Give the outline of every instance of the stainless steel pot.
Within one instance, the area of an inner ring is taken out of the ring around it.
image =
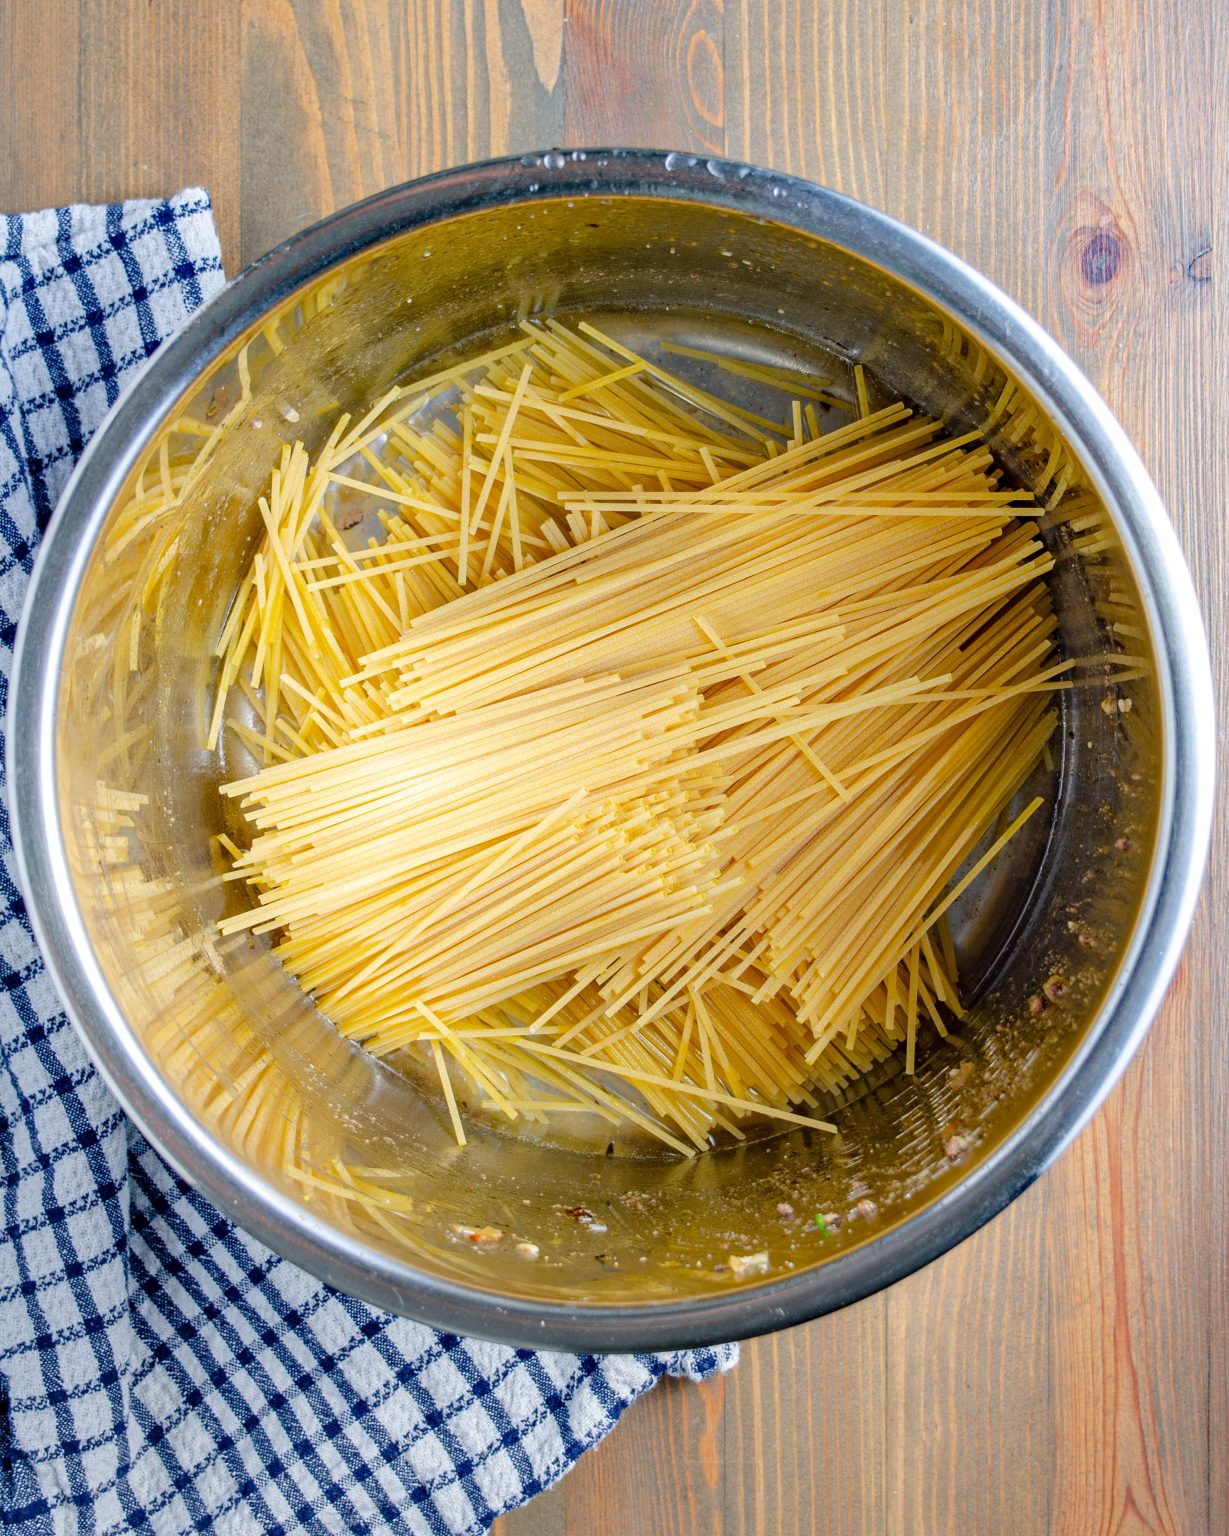
[[[1057,345],[992,285],[945,251],[881,214],[813,185],[732,163],[635,150],[525,156],[444,174],[379,195],[303,233],[246,271],[160,351],[90,445],[45,539],[20,636],[9,723],[11,805],[23,887],[53,978],[107,1081],[143,1131],[188,1178],[265,1242],[346,1291],[434,1324],[526,1344],[613,1350],[687,1345],[764,1331],[845,1305],[902,1276],[957,1243],[1019,1193],[1089,1118],[1139,1043],[1175,966],[1194,904],[1210,827],[1214,711],[1206,650],[1190,579],[1157,493],[1112,415]],[[929,1050],[916,1079],[887,1072],[837,1112],[838,1139],[794,1133],[673,1163],[531,1143],[483,1129],[460,1151],[435,1100],[341,1041],[262,948],[217,939],[221,764],[201,747],[214,684],[213,646],[260,525],[252,501],[285,437],[319,441],[329,418],[424,364],[461,355],[529,313],[601,312],[649,347],[666,331],[765,359],[862,361],[878,384],[963,427],[980,426],[1005,465],[1049,505],[1042,528],[1058,559],[1053,585],[1064,650],[1087,659],[1114,648],[1137,657],[1135,678],[1119,690],[1098,679],[1064,696],[1062,757],[1054,766],[1049,820],[963,915],[961,941],[974,1003],[959,1040]],[[204,441],[210,454],[187,493],[162,510],[150,488],[196,457]],[[1037,1015],[1028,1002],[1055,973],[1067,982],[1064,1002]],[[393,1191],[378,1218],[354,1194],[355,1180]],[[727,1257],[763,1250],[768,1274],[741,1278]],[[454,1240],[458,1224],[506,1232],[489,1248]]]

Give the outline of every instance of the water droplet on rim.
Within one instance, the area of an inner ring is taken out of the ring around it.
[[[558,170],[563,168],[566,163],[565,159],[562,153],[558,151],[551,151],[543,156],[542,161],[543,166],[550,170]]]
[[[678,169],[684,162],[684,156],[676,152],[670,152],[665,156],[664,165],[666,171],[672,172]]]

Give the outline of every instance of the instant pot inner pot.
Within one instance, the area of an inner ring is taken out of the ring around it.
[[[575,1305],[681,1300],[742,1284],[728,1256],[767,1252],[769,1278],[830,1261],[931,1202],[1014,1129],[1084,1040],[1133,929],[1156,828],[1159,720],[1146,618],[1120,544],[1076,456],[1005,366],[918,293],[865,261],[788,226],[687,201],[598,196],[519,203],[409,231],[319,277],[219,358],[162,425],[107,520],[75,603],[58,719],[59,796],[78,906],[107,984],[143,1048],[191,1111],[259,1179],[275,1184],[358,1247],[501,1297]],[[859,360],[881,398],[900,397],[962,429],[982,427],[1007,472],[1049,506],[1041,528],[1058,560],[1052,583],[1064,653],[1092,659],[1114,649],[1139,659],[1134,679],[1116,689],[1098,669],[1061,698],[1061,746],[1037,782],[1048,804],[960,909],[956,926],[970,1014],[948,1041],[926,1040],[913,1079],[893,1060],[834,1113],[839,1135],[764,1132],[690,1160],[648,1157],[630,1140],[543,1145],[479,1124],[458,1148],[442,1101],[343,1042],[257,940],[218,938],[223,866],[212,837],[225,825],[217,785],[236,767],[203,750],[216,679],[215,643],[262,526],[254,501],[287,441],[319,447],[340,410],[359,412],[392,383],[483,350],[527,316],[591,316],[651,354],[664,338],[843,379]],[[188,495],[151,514],[155,488],[204,449]],[[1063,1002],[1034,1012],[1047,979],[1065,979]],[[476,1246],[456,1229],[497,1228],[504,1240]]]

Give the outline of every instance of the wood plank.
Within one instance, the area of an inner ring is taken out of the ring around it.
[[[604,1536],[641,1536],[645,1531],[682,1532],[702,1531],[721,1536],[724,1526],[722,1415],[729,1378],[719,1377],[699,1385],[667,1379],[637,1404],[617,1433],[576,1469],[566,1484],[568,1531],[601,1531]]]
[[[838,0],[819,8],[793,0],[779,7],[743,0],[727,8],[728,134],[731,154],[818,181],[892,214],[957,250],[1026,304],[1040,293],[1046,267],[1019,226],[1020,211],[1045,206],[1043,149],[1052,123],[1048,93],[1049,27],[1039,20],[1038,6],[976,0],[917,0],[905,14],[893,0]],[[1012,65],[987,75],[986,60],[1008,60]]]
[[[733,1536],[756,1536],[768,1530],[786,1536],[854,1536],[886,1530],[883,1467],[885,1421],[883,1392],[886,1297],[880,1295],[815,1323],[746,1344],[737,1374],[731,1378],[723,1452],[724,1475],[728,1491],[725,1529]]]
[[[1044,1184],[1026,1193],[1008,1218],[992,1222],[943,1259],[894,1287],[887,1297],[889,1332],[884,1391],[887,1422],[886,1499],[888,1514],[882,1528],[898,1536],[913,1532],[1042,1532],[1050,1529],[1050,1484],[1039,1474],[1051,1428],[1047,1234]]]
[[[1229,1031],[1223,1010],[1208,1005],[1229,987],[1224,945],[1213,942],[1227,916],[1224,867],[1215,874],[1179,978],[1143,1052],[1105,1109],[1048,1180],[1052,1221],[1065,1240],[1051,1251],[1055,1532],[1176,1532],[1224,1530],[1224,1401],[1210,1419],[1209,1384],[1223,1379],[1226,1305],[1222,1212],[1226,1196],[1226,1126],[1222,1081]],[[1152,470],[1191,558],[1214,633],[1224,637],[1224,537],[1212,540],[1204,509],[1229,495],[1224,412],[1206,410],[1206,395],[1226,339],[1224,306],[1215,306],[1207,253],[1227,169],[1224,134],[1210,136],[1195,103],[1221,111],[1225,61],[1203,45],[1202,26],[1214,24],[1212,8],[1189,6],[1184,27],[1123,2],[1061,30],[1057,43],[1064,75],[1078,86],[1066,115],[1051,216],[1056,255],[1045,318],[1106,395]]]
[[[13,0],[0,6],[0,144],[0,208],[14,212],[80,201],[84,195],[80,132],[81,84],[79,76],[81,7],[62,2],[45,6],[34,0]],[[46,79],[35,60],[55,59],[59,90],[48,92]],[[47,112],[46,101],[54,95],[54,113]]]
[[[1173,1119],[1173,1102],[1159,1050],[1153,1050],[1069,1153],[1062,1177],[1050,1180],[1052,1221],[1071,1240],[1055,1245],[1051,1258],[1051,1346],[1054,1422],[1051,1476],[1056,1536],[1126,1531],[1172,1536],[1191,1531],[1209,1531],[1207,1442],[1203,1423],[1207,1324],[1204,1297],[1186,1292],[1185,1279],[1198,1271],[1199,1225],[1178,1220],[1154,1199],[1158,1187],[1191,1172],[1189,1153],[1175,1144],[1171,1166],[1159,1180],[1149,1123]],[[1155,1035],[1172,1035],[1175,1018],[1171,1008],[1156,1027]]]
[[[483,5],[458,5],[448,0],[419,0],[325,7],[312,0],[245,0],[241,95],[242,199],[245,217],[242,257],[245,263],[328,212],[402,181],[472,160],[539,147],[559,139],[562,127],[559,58],[563,26],[551,17],[563,0],[487,0]]]
[[[567,0],[565,59],[566,98],[565,123],[568,145],[623,145],[724,154],[726,146],[724,72],[724,13],[720,0]]]
[[[188,185],[202,185],[210,191],[216,206],[224,260],[234,263],[237,253],[238,171],[240,148],[233,131],[237,110],[234,64],[238,51],[238,12],[228,7],[218,11],[205,0],[178,0],[170,6],[80,7],[79,61],[81,198],[98,203],[133,196],[162,196]]]

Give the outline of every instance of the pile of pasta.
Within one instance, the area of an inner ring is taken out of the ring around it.
[[[275,953],[341,1033],[394,1064],[433,1063],[457,1139],[465,1141],[465,1111],[482,1108],[533,1128],[581,1112],[693,1153],[759,1117],[827,1128],[817,1111],[898,1048],[913,1072],[919,1028],[945,1033],[962,1008],[947,912],[1042,802],[1009,813],[1053,733],[1060,673],[1034,504],[1001,479],[980,435],[953,437],[898,402],[872,410],[861,369],[845,409],[819,379],[711,356],[709,363],[783,392],[783,420],[766,418],[682,378],[587,324],[527,323],[513,344],[389,394],[358,422],[342,417],[318,452],[288,444],[260,506],[265,531],[221,635],[211,747],[226,730],[260,765],[222,789],[240,808],[248,845],[223,839],[252,904],[222,920],[223,931],[268,933]],[[349,522],[375,506],[383,531],[358,543]]]

